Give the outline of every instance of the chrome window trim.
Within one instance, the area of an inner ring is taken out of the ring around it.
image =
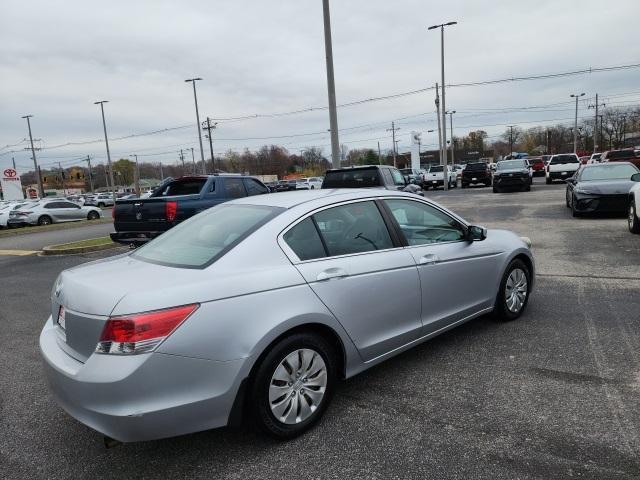
[[[420,202],[429,206],[452,218],[468,229],[469,224],[456,215],[455,217],[437,205],[423,198],[409,198],[405,196],[389,195],[368,197],[349,200],[345,200],[320,207],[306,213],[285,227],[277,236],[277,242],[279,246],[294,266],[295,265],[334,259],[344,258],[381,253],[398,250],[418,248],[430,245],[442,245],[448,243],[458,243],[466,241],[462,240],[421,245],[409,246],[402,246],[385,249],[334,256],[327,256],[319,258],[307,260],[301,260],[289,246],[283,238],[286,233],[304,220],[324,210],[344,205],[369,201],[371,202],[387,200],[403,200]],[[392,232],[389,232],[390,237]]]

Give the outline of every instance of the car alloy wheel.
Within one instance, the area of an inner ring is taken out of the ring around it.
[[[45,215],[45,216],[40,217],[38,220],[38,225],[48,225],[52,223],[52,221],[50,217]]]
[[[337,374],[336,347],[323,336],[312,332],[298,332],[283,338],[275,343],[264,355],[257,365],[251,379],[247,398],[248,404],[257,427],[265,433],[278,439],[290,439],[302,434],[309,429],[319,420],[330,403]]]
[[[522,269],[518,268],[514,268],[509,275],[505,287],[505,299],[506,305],[510,312],[516,314],[521,310],[524,305],[527,293],[528,293],[528,284],[526,275]]]
[[[514,320],[520,317],[524,311],[528,302],[530,286],[530,272],[528,267],[523,260],[516,258],[509,265],[506,270],[500,285],[494,309],[496,316],[502,320],[509,321]]]
[[[284,358],[273,373],[269,389],[269,399],[271,411],[277,420],[286,424],[296,424],[307,420],[319,406],[323,400],[327,384],[327,369],[324,361],[318,353],[312,349],[304,348],[292,352]]]
[[[88,215],[88,220],[95,220],[99,218],[99,214],[97,212],[91,211]]]
[[[635,207],[634,199],[633,201],[632,199],[629,205],[628,216],[628,226],[631,233],[638,234],[640,233],[640,218],[639,220]]]

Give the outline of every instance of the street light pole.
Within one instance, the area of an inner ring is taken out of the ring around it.
[[[450,122],[451,142],[451,153],[452,165],[455,164],[455,147],[453,139],[453,124],[452,120],[453,114],[457,113],[454,109],[453,111],[449,111],[445,112],[450,116]]]
[[[192,154],[193,170],[194,176],[197,173],[196,170],[197,169],[194,154],[194,149],[195,148],[191,147],[190,148]]]
[[[94,187],[93,182],[92,170],[90,157],[88,154],[86,160],[88,163],[89,180],[90,186],[90,190],[93,194]]]
[[[185,82],[191,82],[193,86],[194,100],[196,113],[198,136],[202,162],[203,164],[203,173],[206,173],[206,170],[204,160],[204,154],[202,138],[201,127],[199,116],[198,104],[196,90],[196,81],[201,81],[203,78],[196,78],[186,79]]]
[[[510,143],[510,148],[509,155],[511,156],[513,153],[513,131],[514,125],[509,125],[506,127],[510,129],[509,139]]]
[[[138,157],[137,153],[132,155],[135,159],[135,163],[134,180],[134,186],[136,193],[139,197],[141,193],[140,188],[140,179],[139,168]]]
[[[115,204],[116,199],[116,195],[114,179],[112,166],[109,147],[108,140],[104,110],[104,103],[108,103],[108,101],[104,100],[95,102],[93,104],[100,105],[103,124],[103,128],[104,132],[107,157],[109,172],[109,176],[112,189],[112,196]]]
[[[338,131],[337,113],[335,87],[333,60],[331,31],[330,18],[329,0],[323,0],[324,37],[325,41],[326,70],[327,76],[328,97],[331,135],[332,163],[333,168],[340,168],[340,149]]]
[[[446,121],[445,84],[444,51],[444,27],[449,26],[456,25],[457,21],[453,21],[442,24],[430,26],[427,30],[432,30],[438,28],[441,30],[441,78],[442,98],[441,102],[442,116],[442,140],[444,160],[445,172],[445,178],[448,174],[448,166],[446,142]],[[445,191],[448,190],[448,182],[444,181],[443,186]]]
[[[34,115],[27,115],[22,117],[22,118],[27,120],[32,156],[34,164],[34,170],[37,177],[38,188],[40,194],[40,198],[44,198],[44,191],[42,181],[39,172],[37,164],[35,151],[30,123],[30,119]]]
[[[570,97],[575,98],[575,110],[574,127],[573,132],[574,138],[574,142],[573,154],[577,154],[578,131],[577,127],[578,109],[578,99],[583,96],[585,95],[585,93],[582,93],[578,94],[571,94]]]

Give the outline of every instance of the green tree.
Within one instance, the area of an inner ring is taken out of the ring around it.
[[[135,176],[135,162],[131,161],[127,159],[121,158],[113,163],[114,179],[114,183],[121,185],[126,186],[133,184]]]

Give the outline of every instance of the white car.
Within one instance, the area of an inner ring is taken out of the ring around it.
[[[323,177],[309,177],[307,178],[303,178],[296,180],[296,190],[306,190],[319,189],[322,187]]]
[[[631,233],[640,234],[640,173],[636,173],[630,178],[636,182],[631,188],[629,192],[628,219],[628,226]]]
[[[101,211],[99,208],[90,206],[81,206],[75,203],[69,201],[64,198],[54,198],[32,203],[26,203],[17,209],[11,210],[8,222],[10,226],[37,225],[48,225],[53,223],[57,223],[84,220],[98,220],[101,216]]]
[[[465,168],[461,165],[455,164],[457,165],[453,165],[453,168],[456,174],[456,177],[461,177],[464,169]]]
[[[558,154],[551,157],[545,170],[546,184],[550,184],[555,180],[560,180],[564,181],[568,178],[572,177],[581,165],[580,161],[577,155],[573,153],[569,153],[567,154]]]
[[[444,186],[444,166],[440,165],[434,165],[429,168],[427,173],[423,184],[425,189],[433,188],[435,189],[440,186]],[[457,176],[456,172],[451,169],[448,169],[448,184],[449,188],[456,188],[457,184]]]
[[[17,209],[26,204],[27,202],[23,201],[21,202],[17,202],[3,202],[0,206],[0,228],[7,228],[8,226],[7,222],[8,222],[10,211]]]
[[[115,205],[114,204],[112,193],[101,193],[92,197],[88,197],[85,202],[85,205],[98,206],[96,207],[102,208]]]
[[[601,159],[602,153],[593,153],[587,162],[587,164],[599,163]]]

